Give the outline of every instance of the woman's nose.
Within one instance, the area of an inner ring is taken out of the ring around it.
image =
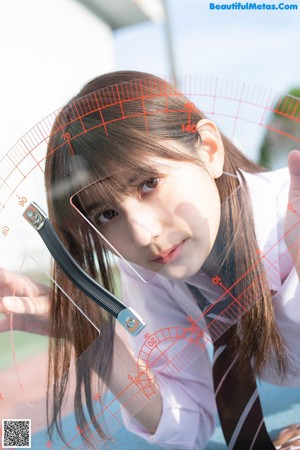
[[[146,246],[151,244],[155,238],[159,236],[161,232],[161,224],[157,215],[153,208],[149,205],[142,205],[139,203],[127,205],[126,211],[127,215],[128,224],[132,240],[136,245],[141,247]]]

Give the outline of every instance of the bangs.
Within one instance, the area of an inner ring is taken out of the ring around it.
[[[132,185],[127,179],[128,175],[142,181],[159,175],[160,165],[154,162],[158,158],[179,161],[197,162],[197,150],[199,142],[199,134],[192,132],[183,132],[182,125],[187,122],[187,116],[192,123],[197,123],[202,116],[198,109],[188,112],[185,106],[188,99],[163,82],[162,91],[156,92],[155,86],[147,86],[148,95],[142,98],[137,94],[130,99],[121,97],[118,102],[105,102],[104,90],[99,90],[72,101],[62,109],[53,128],[49,142],[46,169],[52,176],[46,176],[48,201],[56,215],[62,223],[67,210],[71,217],[70,199],[85,216],[87,212],[86,205],[101,202],[105,208],[121,201]],[[100,105],[94,105],[93,100],[97,97]]]
[[[151,172],[155,176],[159,171],[156,166],[155,159],[159,158],[168,160],[189,161],[195,161],[196,152],[189,150],[177,140],[169,139],[163,139],[149,132],[141,131],[124,120],[125,123],[113,124],[109,130],[108,138],[101,127],[96,127],[75,139],[72,145],[72,152],[60,150],[65,155],[62,164],[65,169],[64,178],[72,179],[70,197],[89,186],[88,192],[92,192],[92,184],[106,180],[96,188],[98,195],[102,192],[101,197],[109,199],[115,195],[122,196],[122,192],[126,192],[127,185],[124,175],[139,179],[144,177],[148,179]],[[80,163],[80,167],[76,169],[76,161]]]
[[[121,170],[119,169],[113,174],[97,181],[87,186],[71,197],[71,202],[87,217],[95,208],[110,209],[118,204],[133,191],[137,189],[141,183],[152,178],[157,178],[161,176],[162,172],[157,165],[155,166],[149,162],[147,165],[145,162],[131,170]]]

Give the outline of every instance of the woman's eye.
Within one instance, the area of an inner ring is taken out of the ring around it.
[[[96,218],[96,222],[103,224],[107,223],[108,222],[114,218],[114,217],[118,215],[118,213],[114,210],[106,210],[108,211],[104,211],[97,216]]]
[[[145,194],[151,191],[156,188],[159,182],[159,178],[152,178],[142,183],[141,188],[140,190],[142,194]]]

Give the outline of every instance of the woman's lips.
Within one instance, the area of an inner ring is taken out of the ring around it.
[[[174,260],[177,257],[181,250],[183,243],[182,241],[180,244],[176,246],[169,252],[166,255],[158,257],[152,260],[153,261],[160,264],[165,264],[169,262]]]

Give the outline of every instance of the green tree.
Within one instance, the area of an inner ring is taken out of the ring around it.
[[[294,87],[286,94],[281,96],[277,101],[269,121],[265,135],[260,148],[259,157],[259,163],[270,170],[276,168],[286,165],[286,157],[288,152],[293,148],[300,147],[300,87]]]

